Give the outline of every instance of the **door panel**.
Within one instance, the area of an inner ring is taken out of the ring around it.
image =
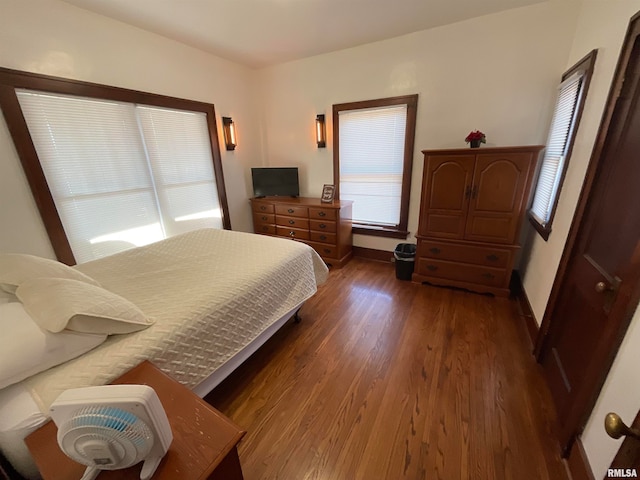
[[[549,310],[543,322],[538,350],[538,359],[543,365],[558,412],[560,441],[566,452],[587,420],[640,297],[640,203],[637,199],[640,182],[640,164],[637,153],[640,147],[640,90],[637,85],[640,75],[640,50],[637,40],[640,29],[640,16],[634,20],[623,49],[622,59],[613,84],[608,107],[596,145],[596,163],[590,167],[585,183],[586,195],[580,200],[569,240],[572,247],[560,265],[561,282],[552,291]]]
[[[474,155],[453,155],[445,157],[428,157],[425,166],[423,188],[422,197],[423,207],[422,211],[426,212],[426,221],[421,223],[420,235],[447,238],[460,238],[464,237],[465,219],[468,208],[468,197],[471,192],[471,184],[475,159]]]
[[[522,193],[526,186],[531,164],[531,154],[522,153],[518,154],[510,154],[507,159],[498,155],[478,155],[473,181],[473,185],[465,237],[470,240],[506,243],[514,243],[517,228],[524,201]]]

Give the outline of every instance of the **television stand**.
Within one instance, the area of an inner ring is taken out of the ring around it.
[[[254,228],[254,233],[293,239],[307,244],[314,248],[327,264],[340,268],[349,261],[352,255],[352,201],[342,201],[336,200],[331,203],[322,203],[319,198],[299,197],[292,198],[271,196],[272,197],[255,197],[251,199]]]

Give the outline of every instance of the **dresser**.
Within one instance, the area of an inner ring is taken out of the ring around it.
[[[254,233],[283,237],[303,242],[314,248],[327,264],[340,268],[352,257],[352,201],[334,201],[330,203],[322,203],[319,198],[293,197],[264,197],[251,199],[254,228]]]
[[[544,146],[522,146],[470,149],[424,150],[424,164],[416,258],[412,281],[465,288],[472,291],[503,296],[509,295],[509,283],[519,245],[519,237],[539,156]]]

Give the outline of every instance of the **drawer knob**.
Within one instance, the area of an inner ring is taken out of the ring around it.
[[[321,235],[320,238],[321,240],[325,240],[328,238],[324,235]]]
[[[321,217],[325,217],[326,215],[327,214],[323,211],[322,211],[318,213],[318,216]]]
[[[291,237],[295,237],[295,233],[294,231],[290,231],[289,234]]]
[[[494,277],[496,276],[491,273],[487,272],[483,274],[482,273],[482,277],[487,279],[491,279],[496,278]]]
[[[264,211],[267,209],[266,206],[260,206],[260,208],[263,212]]]
[[[268,218],[269,217],[263,216],[260,218],[264,221],[266,221]]]
[[[433,247],[429,249],[430,252],[434,254],[438,254],[442,251],[440,249],[436,247]]]
[[[326,248],[322,250],[324,251],[323,252],[326,254],[330,254],[331,252],[331,250]]]
[[[295,223],[295,221],[293,220],[289,220],[289,222],[288,223],[292,225],[296,224]]]
[[[268,231],[269,229],[269,227],[267,226],[263,226],[262,229],[264,231]]]
[[[438,267],[434,265],[427,265],[427,269],[430,271],[434,271],[438,270]]]
[[[326,224],[321,224],[320,223],[319,228],[324,229],[327,227]]]
[[[493,262],[494,262],[500,259],[499,258],[498,256],[494,254],[491,254],[486,256],[486,260]]]
[[[294,213],[294,210],[290,208],[290,209],[287,210],[289,214],[290,213]]]

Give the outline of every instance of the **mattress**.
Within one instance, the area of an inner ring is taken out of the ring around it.
[[[50,404],[66,389],[108,383],[144,360],[148,360],[186,386],[192,389],[280,319],[315,293],[318,285],[326,280],[328,272],[325,264],[313,249],[302,243],[284,239],[231,231],[205,229],[181,235],[147,246],[125,251],[109,257],[79,265],[77,269],[97,280],[103,287],[131,301],[156,322],[153,326],[141,331],[124,335],[112,335],[100,346],[78,358],[26,379],[8,392],[0,391],[0,400],[7,398],[7,393],[24,398],[26,394],[44,416]],[[32,406],[29,414],[33,419],[37,417]],[[3,401],[0,405],[0,425],[2,417]]]

